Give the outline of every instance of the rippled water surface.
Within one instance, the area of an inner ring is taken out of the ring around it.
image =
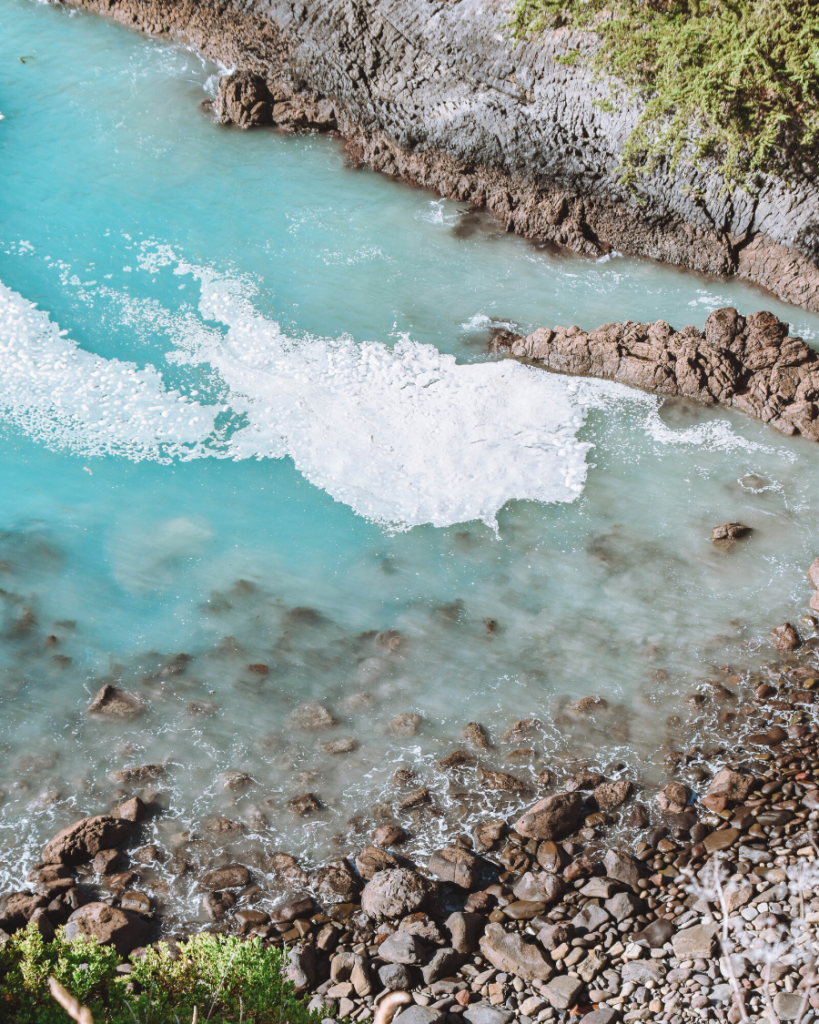
[[[465,722],[481,721],[495,744],[480,760],[534,786],[537,772],[589,761],[649,779],[665,750],[690,741],[696,732],[665,723],[723,665],[765,658],[767,628],[806,606],[804,568],[816,553],[818,447],[730,413],[656,399],[614,384],[559,377],[486,355],[492,328],[665,318],[679,328],[728,303],[747,313],[768,307],[815,343],[819,320],[750,288],[619,256],[591,262],[504,234],[489,217],[347,164],[339,140],[218,127],[204,108],[220,70],[183,49],[148,40],[105,20],[23,0],[4,0],[0,9],[0,588],[0,876],[18,883],[47,836],[81,814],[99,812],[146,785],[122,786],[111,774],[129,766],[159,762],[166,774],[148,785],[166,812],[156,825],[159,840],[194,832],[202,864],[236,852],[288,849],[311,862],[345,851],[378,820],[401,820],[424,848],[490,810],[511,811],[512,799],[475,786],[474,767],[451,779],[432,764],[459,745]],[[85,709],[105,682],[139,695],[141,714],[119,722],[89,716]],[[729,519],[747,522],[755,535],[726,552],[710,544],[710,528]],[[156,878],[153,892],[195,915],[189,883]],[[312,732],[294,711],[307,700],[321,701],[338,724]],[[429,807],[401,813],[397,801],[425,783],[434,791]],[[309,791],[324,807],[304,819],[293,814],[287,801]],[[501,738],[510,723],[528,717],[542,723],[527,735]],[[415,736],[389,725],[399,713],[422,716]],[[213,836],[206,822],[221,815],[244,831]],[[240,790],[225,785],[229,770],[250,776]],[[334,754],[322,748],[340,738],[356,749]],[[401,765],[418,773],[407,785],[392,778]],[[573,706],[583,696],[604,698],[585,712]]]

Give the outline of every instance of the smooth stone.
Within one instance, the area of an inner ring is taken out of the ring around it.
[[[555,978],[540,990],[542,995],[548,999],[554,1009],[559,1010],[567,1010],[573,1006],[583,986],[581,979],[568,975],[562,975]]]
[[[408,965],[419,965],[425,962],[427,955],[427,945],[419,938],[406,932],[395,932],[380,944],[378,952],[380,957],[389,963]]]
[[[509,1024],[516,1017],[514,1012],[482,1002],[470,1006],[464,1011],[463,1016],[470,1024]]]

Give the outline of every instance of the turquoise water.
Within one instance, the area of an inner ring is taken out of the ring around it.
[[[219,69],[182,48],[146,39],[102,19],[27,0],[5,0],[0,9],[0,585],[0,745],[0,876],[18,882],[47,836],[77,815],[107,810],[122,792],[109,773],[129,765],[162,761],[160,841],[185,830],[207,836],[205,821],[218,813],[246,823],[243,849],[285,848],[312,861],[347,850],[384,815],[404,821],[421,850],[488,810],[512,808],[507,798],[470,789],[471,772],[451,782],[430,765],[458,744],[463,723],[481,720],[497,745],[482,762],[530,781],[542,768],[619,761],[635,780],[655,778],[663,750],[696,740],[703,722],[666,726],[686,696],[726,665],[768,658],[767,629],[807,608],[805,569],[816,553],[818,447],[724,411],[667,403],[617,385],[563,378],[487,356],[490,328],[655,319],[700,325],[713,308],[771,309],[809,341],[819,341],[819,319],[744,286],[620,256],[592,262],[508,235],[489,218],[380,176],[348,167],[338,139],[223,128],[201,104],[213,94]],[[143,714],[117,726],[84,713],[99,686],[111,680],[142,697]],[[421,821],[397,812],[396,764],[411,764],[434,791],[433,814]],[[340,724],[318,734],[294,728],[290,713],[306,699],[322,701]],[[748,522],[756,534],[727,553],[710,545],[710,528],[729,519]],[[157,873],[143,886],[193,915],[192,890]],[[307,819],[295,819],[286,801],[305,790],[317,794],[325,808]],[[395,735],[388,723],[399,712],[424,716],[417,736]],[[511,722],[531,716],[543,724],[522,741],[500,739]],[[223,790],[220,774],[245,771],[254,781],[241,791]],[[356,751],[332,756],[319,745],[339,736],[356,739]],[[571,703],[590,694],[608,702],[590,716],[571,710]],[[198,856],[209,863],[221,849],[204,843]]]

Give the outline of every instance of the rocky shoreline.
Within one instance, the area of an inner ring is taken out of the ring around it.
[[[308,874],[291,855],[276,851],[244,864],[219,855],[195,880],[211,931],[236,933],[288,948],[287,976],[315,1009],[355,1021],[369,1020],[390,992],[406,993],[399,1011],[406,1024],[500,1024],[582,1018],[588,1024],[623,1021],[752,1020],[813,1020],[819,1004],[814,964],[819,946],[819,739],[813,707],[819,684],[819,622],[811,614],[801,618],[811,637],[785,623],[770,633],[777,655],[763,676],[725,666],[713,694],[728,707],[722,719],[745,722],[729,756],[724,748],[670,750],[666,762],[669,781],[657,792],[639,792],[630,781],[582,768],[555,785],[548,771],[541,780],[548,793],[518,817],[487,819],[417,864],[400,853],[407,834],[396,824],[379,824],[366,844]],[[79,820],[52,837],[28,877],[29,889],[0,895],[0,940],[33,923],[47,940],[64,924],[67,938],[92,936],[117,948],[122,975],[162,931],[159,910],[139,887],[141,871],[171,859],[175,875],[190,871],[184,852],[197,838],[181,835],[169,851],[146,842],[148,821],[163,811],[134,795],[105,814]],[[142,764],[119,772],[121,783],[150,784],[162,767]],[[451,772],[474,758],[468,749],[457,748],[437,763],[441,772]],[[496,789],[515,785],[514,777],[484,770],[481,784]],[[479,723],[468,723],[462,739],[474,749],[487,743]],[[91,706],[98,715],[119,697],[110,686]],[[533,723],[521,720],[510,731],[524,737]],[[407,798],[421,805],[430,798],[424,787]],[[162,935],[172,948],[190,931]],[[819,586],[819,558],[808,575]],[[809,603],[819,612],[819,589]]]
[[[713,169],[685,164],[670,177],[665,165],[640,181],[638,195],[619,184],[620,155],[640,112],[633,100],[614,110],[608,100],[611,87],[581,63],[561,61],[571,51],[587,52],[595,40],[560,29],[516,47],[508,36],[509,7],[482,0],[441,3],[436,0],[306,0],[255,0],[251,3],[178,0],[72,0],[73,4],[101,13],[149,34],[177,39],[234,69],[235,74],[222,83],[218,116],[237,125],[276,124],[288,130],[335,130],[343,136],[352,160],[492,212],[509,230],[595,257],[617,249],[714,274],[739,276],[809,310],[819,310],[819,191],[814,181],[758,175],[754,191],[727,189]]]
[[[525,338],[505,330],[496,334],[491,350],[557,372],[610,379],[663,395],[688,397],[709,405],[717,404],[735,408],[789,435],[800,434],[816,442],[819,438],[819,354],[798,337],[790,337],[788,325],[766,311],[744,317],[731,307],[713,311],[707,318],[703,332],[690,325],[677,332],[663,320],[648,324],[630,322],[606,324],[588,333],[575,326],[538,329]]]

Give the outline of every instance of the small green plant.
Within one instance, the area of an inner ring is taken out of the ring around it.
[[[819,149],[819,0],[517,0],[510,27],[517,40],[532,38],[547,29],[566,26],[591,32],[600,45],[589,47],[585,58],[597,74],[609,74],[644,101],[639,119],[626,144],[622,161],[623,182],[634,184],[637,174],[653,171],[661,160],[672,174],[681,159],[714,158],[726,184],[740,184],[752,189],[754,172],[767,170],[787,177],[795,172],[815,174]]]
[[[165,945],[148,951],[145,960],[134,964],[130,975],[116,973],[120,959],[112,948],[81,940],[67,942],[60,931],[54,941],[47,944],[33,926],[15,935],[0,951],[0,1019],[6,1024],[70,1024],[65,1010],[52,999],[47,980],[52,976],[92,1014],[95,1024],[191,1024],[195,1011],[198,1024],[315,1024],[319,1016],[308,1012],[305,1003],[282,976],[284,954],[276,948],[263,949],[258,939],[253,940],[203,933],[180,945],[178,956]]]

